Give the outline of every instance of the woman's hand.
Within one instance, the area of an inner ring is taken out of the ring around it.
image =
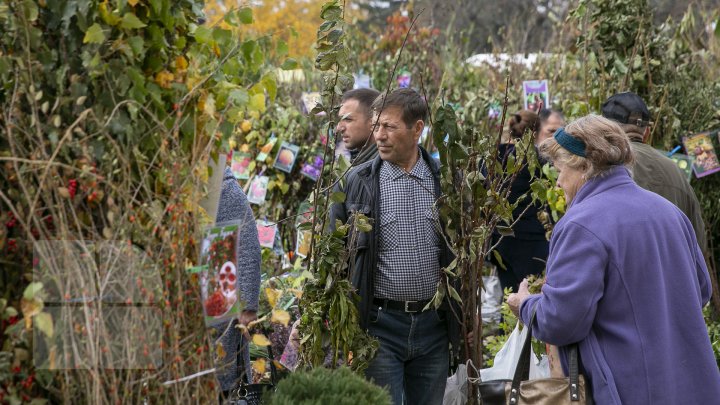
[[[517,293],[513,293],[508,296],[507,301],[510,308],[514,315],[520,319],[519,312],[521,306],[525,299],[529,297],[530,293],[528,287],[528,282],[525,278],[520,284]]]

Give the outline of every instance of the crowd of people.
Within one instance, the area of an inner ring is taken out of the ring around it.
[[[720,395],[720,376],[701,310],[712,294],[705,257],[707,242],[699,204],[687,179],[670,159],[646,143],[652,122],[648,108],[638,95],[629,92],[613,95],[602,105],[602,115],[589,115],[567,123],[561,112],[548,109],[522,110],[510,115],[506,134],[497,152],[502,159],[515,153],[515,139],[531,134],[542,163],[550,163],[558,172],[557,186],[563,190],[567,205],[566,213],[555,225],[550,241],[537,214],[546,208],[526,197],[533,177],[542,176],[524,167],[510,186],[509,201],[516,204],[514,236],[492,235],[504,268],[498,272],[502,286],[513,291],[507,300],[511,309],[539,340],[558,347],[564,372],[568,373],[566,348],[573,343],[579,346],[581,372],[588,382],[595,404],[646,404],[713,403]],[[437,310],[427,305],[434,296],[444,268],[455,258],[438,223],[435,202],[441,195],[439,164],[418,142],[427,123],[428,107],[424,98],[414,90],[405,88],[381,94],[369,89],[351,90],[343,96],[336,131],[352,154],[353,164],[341,188],[347,199],[332,205],[328,223],[345,222],[358,211],[374,221],[372,230],[357,237],[351,280],[359,295],[360,325],[379,341],[379,351],[366,372],[367,378],[388,389],[394,404],[441,404],[452,356],[458,356],[461,341],[460,324],[445,301]],[[238,281],[243,292],[259,288],[259,248],[253,227],[239,247],[244,256],[253,255]],[[247,201],[233,181],[225,184],[218,221],[248,215]],[[243,296],[249,301],[237,322],[246,323],[255,318],[257,290]],[[526,277],[546,274],[541,293],[530,294]],[[240,377],[232,366],[221,380],[223,390],[231,389]],[[242,338],[234,327],[226,349]],[[225,362],[247,356],[228,350]]]

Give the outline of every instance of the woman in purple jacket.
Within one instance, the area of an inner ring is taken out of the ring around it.
[[[595,403],[602,404],[707,404],[720,402],[720,377],[701,310],[711,296],[709,275],[691,224],[681,211],[665,199],[636,185],[629,174],[633,154],[627,137],[616,123],[595,114],[577,120],[560,129],[540,146],[541,153],[551,161],[559,171],[558,186],[564,190],[569,206],[567,213],[555,226],[547,265],[547,278],[541,294],[530,295],[524,280],[519,291],[508,298],[509,305],[527,325],[535,317],[531,324],[534,336],[548,343],[560,346],[561,359],[566,370],[564,346],[578,342],[583,374],[590,380]]]

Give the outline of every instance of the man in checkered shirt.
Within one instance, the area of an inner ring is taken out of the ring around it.
[[[348,173],[345,186],[337,189],[346,192],[346,202],[332,206],[331,225],[338,219],[344,222],[355,212],[360,212],[373,219],[373,231],[358,235],[357,252],[350,276],[361,298],[359,305],[361,325],[380,341],[379,351],[365,374],[377,384],[388,388],[395,404],[441,404],[448,372],[451,342],[454,353],[459,345],[459,325],[446,303],[439,309],[426,309],[442,278],[442,268],[452,260],[452,254],[444,242],[434,204],[440,194],[439,165],[417,144],[426,122],[427,108],[425,100],[415,90],[403,88],[380,96],[373,104],[373,110],[379,119],[374,134],[379,156],[373,160],[358,166]]]

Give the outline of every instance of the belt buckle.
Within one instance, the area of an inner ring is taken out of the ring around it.
[[[417,310],[411,311],[409,308],[409,304],[413,303],[417,303],[419,301],[405,301],[404,306],[406,314],[407,313],[414,313],[418,312]]]

